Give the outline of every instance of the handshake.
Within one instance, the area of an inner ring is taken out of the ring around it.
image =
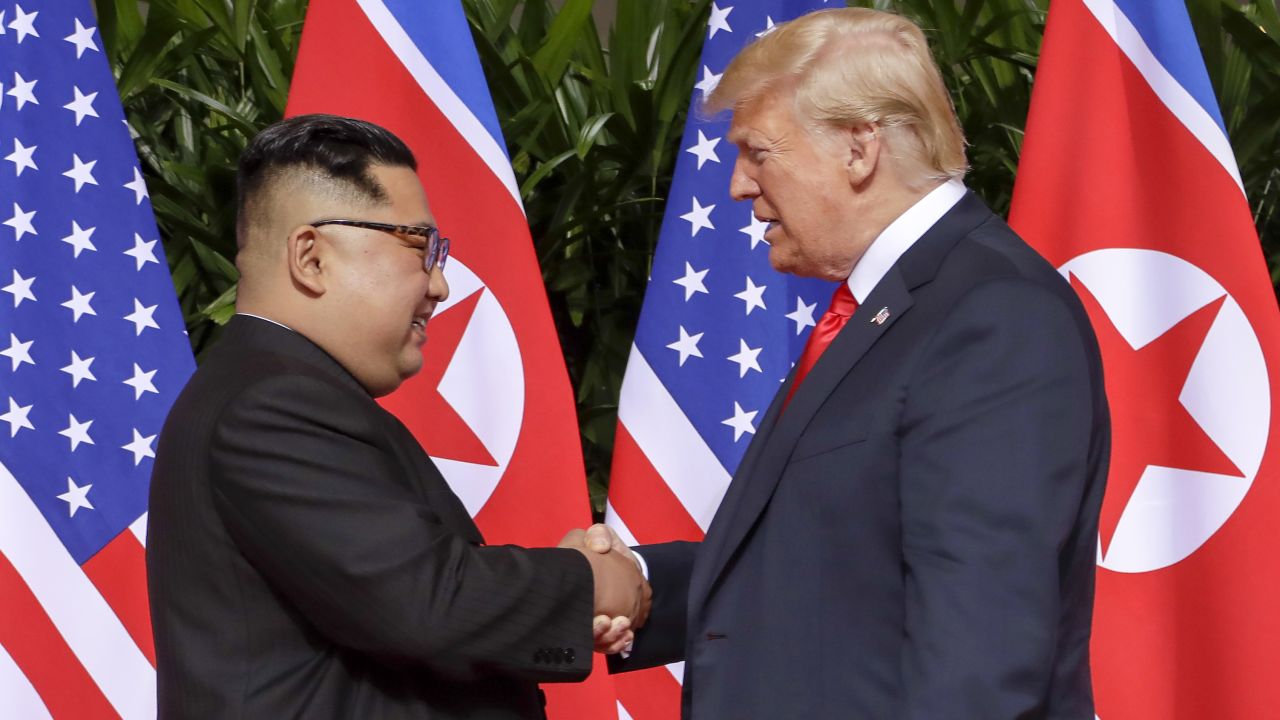
[[[582,553],[591,565],[594,581],[594,603],[593,636],[595,651],[614,655],[629,648],[634,639],[634,631],[642,627],[649,613],[652,594],[651,589],[642,572],[640,562],[613,530],[606,525],[598,524],[585,530],[579,529],[570,531],[560,542],[558,547],[575,549]]]

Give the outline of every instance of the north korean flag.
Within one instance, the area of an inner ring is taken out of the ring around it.
[[[1011,224],[1058,268],[1080,294],[1100,340],[1113,423],[1112,460],[1100,526],[1092,664],[1100,720],[1269,717],[1280,703],[1280,686],[1272,676],[1280,663],[1280,562],[1280,438],[1275,417],[1280,400],[1280,315],[1227,133],[1182,0],[1053,0],[1050,10],[1013,201]]]

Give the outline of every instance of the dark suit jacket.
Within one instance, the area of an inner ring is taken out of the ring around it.
[[[238,315],[181,394],[162,431],[152,480],[147,560],[157,658],[159,705],[161,718],[469,718],[504,719],[543,717],[536,681],[581,680],[592,667],[593,574],[576,550],[486,547],[470,516],[408,431],[374,401],[342,367],[303,336],[263,320]]]
[[[1088,658],[1098,520],[1109,454],[1109,421],[1099,354],[1089,320],[1068,284],[975,196],[969,193],[898,260],[853,316],[782,411],[791,381],[783,385],[748,450],[702,545],[674,544],[642,548],[655,594],[653,614],[621,670],[685,658],[683,709],[686,718],[845,718],[897,720],[1093,719]],[[884,307],[890,313],[882,325],[871,321]]]

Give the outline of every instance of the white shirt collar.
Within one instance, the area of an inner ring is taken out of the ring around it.
[[[261,316],[245,312],[237,312],[236,314],[254,318],[275,324],[288,330],[293,331],[293,329],[284,324],[266,317]]]
[[[966,194],[967,188],[959,178],[953,178],[929,192],[888,225],[866,250],[855,266],[847,281],[854,298],[861,304],[899,258]]]

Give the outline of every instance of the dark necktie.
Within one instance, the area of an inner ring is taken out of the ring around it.
[[[858,305],[846,281],[840,284],[834,293],[829,307],[811,332],[799,361],[795,380],[792,385],[784,406],[788,403],[803,380],[824,352],[857,309]]]

